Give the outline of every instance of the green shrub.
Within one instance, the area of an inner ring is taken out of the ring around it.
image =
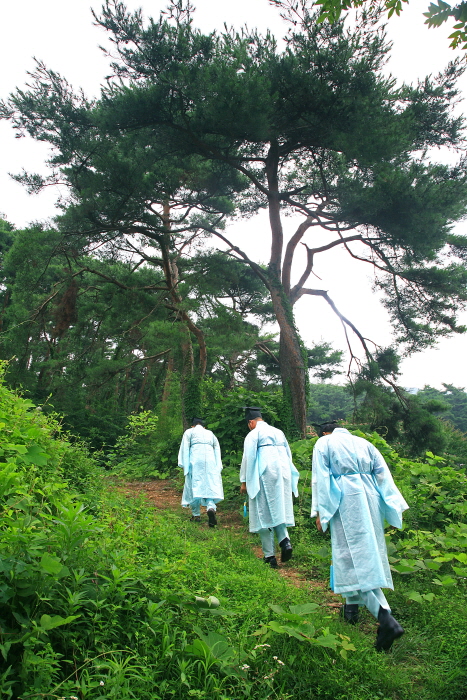
[[[149,478],[156,478],[165,479],[174,474],[174,470],[177,466],[177,457],[182,433],[181,428],[170,431],[161,429],[161,423],[158,416],[153,411],[143,411],[129,416],[125,432],[116,442],[113,452],[107,455],[107,464],[117,470],[121,476],[138,479]]]
[[[363,628],[346,628],[327,606],[323,589],[292,586],[254,556],[246,531],[204,529],[170,512],[157,513],[141,500],[127,499],[116,491],[94,490],[93,509],[85,508],[71,484],[74,477],[84,489],[98,469],[79,446],[62,439],[59,423],[49,422],[29,404],[0,388],[0,407],[3,416],[0,473],[0,647],[3,663],[0,672],[0,698],[36,700],[49,697],[86,700],[186,700],[193,697],[205,700],[285,700],[293,696],[328,700],[412,700],[415,688],[418,700],[462,700],[465,690],[465,579],[454,569],[464,567],[463,550],[467,543],[466,523],[457,522],[463,487],[460,473],[441,468],[442,499],[438,499],[432,483],[439,478],[439,461],[430,455],[426,463],[401,461],[383,444],[396,477],[410,501],[415,488],[433,492],[434,513],[444,512],[453,521],[432,531],[410,528],[391,536],[397,591],[389,600],[408,631],[390,655],[377,655],[372,648],[376,626],[364,618]],[[321,562],[321,570],[327,569],[328,540],[302,527],[310,497],[305,496],[294,533],[294,550],[304,562]],[[297,466],[306,473],[313,440],[292,445]],[[134,423],[137,440],[145,440],[152,423],[143,417]],[[226,478],[238,481],[238,466],[226,466]],[[419,505],[416,518],[434,518]],[[397,573],[404,561],[411,571]]]
[[[223,459],[230,459],[230,454],[238,464],[238,454],[241,458],[244,439],[248,432],[248,428],[244,416],[243,406],[257,406],[261,407],[264,419],[270,424],[281,429],[285,428],[283,419],[284,403],[281,391],[272,391],[252,392],[242,387],[237,387],[226,393],[221,382],[214,382],[208,378],[202,385],[202,402],[203,416],[207,421],[206,426],[215,433],[220,443]]]

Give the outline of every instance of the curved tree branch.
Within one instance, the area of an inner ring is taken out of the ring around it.
[[[257,275],[263,282],[268,289],[270,289],[270,284],[268,278],[265,273],[263,269],[256,263],[249,258],[246,253],[229,241],[225,236],[215,229],[207,226],[202,228],[211,233],[222,240],[228,245],[230,249],[236,252],[243,260],[246,263],[252,268]]]
[[[255,347],[257,347],[263,352],[273,359],[278,366],[280,366],[280,364],[279,360],[275,354],[270,350],[264,342],[258,341],[259,342],[255,343]]]
[[[362,240],[361,234],[338,239],[318,248],[311,249],[305,244],[304,244],[307,250],[307,265],[299,281],[298,282],[289,293],[289,298],[292,305],[301,297],[300,292],[309,276],[312,271],[315,254],[326,251],[338,245],[342,244],[346,245],[348,242],[356,240]]]
[[[315,296],[319,296],[325,299],[334,312],[343,323],[350,327],[359,339],[363,347],[368,360],[372,360],[372,355],[368,348],[367,343],[368,339],[364,337],[352,322],[340,312],[335,304],[329,296],[328,292],[324,290],[302,288],[299,293],[298,298],[305,294]]]
[[[131,367],[139,362],[154,360],[167,354],[171,352],[172,348],[166,350],[151,356],[146,356],[138,358],[127,364],[118,369],[108,373],[108,377],[101,383],[97,385],[96,384],[90,385],[97,389],[101,387],[109,381],[113,377],[117,374]]]
[[[296,247],[300,241],[307,229],[314,224],[316,217],[308,216],[298,227],[296,231],[287,244],[283,263],[282,282],[285,292],[288,296],[290,292],[291,266],[292,268],[293,257]]]

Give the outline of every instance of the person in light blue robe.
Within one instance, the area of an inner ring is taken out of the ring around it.
[[[312,465],[312,506],[311,517],[317,517],[317,528],[324,532],[330,525],[333,566],[333,591],[345,597],[344,618],[355,625],[358,618],[358,605],[365,605],[380,623],[376,645],[377,650],[389,649],[393,641],[403,634],[403,629],[390,613],[390,607],[381,589],[386,588],[394,589],[388,560],[384,532],[384,521],[397,528],[402,528],[402,513],[409,507],[395,484],[388,467],[379,451],[368,441],[332,424],[323,424],[323,437],[319,438],[314,447]]]
[[[224,498],[221,473],[222,469],[221,455],[219,443],[213,432],[204,428],[202,419],[193,418],[191,427],[184,432],[178,456],[178,466],[184,469],[185,481],[182,497],[182,507],[191,507],[193,521],[200,521],[200,509],[201,505],[206,507],[210,527],[214,527],[217,523],[216,514],[216,504]]]
[[[295,526],[292,495],[298,496],[297,485],[299,474],[293,463],[290,448],[282,431],[268,424],[262,419],[260,409],[248,406],[246,415],[250,432],[245,438],[243,456],[240,473],[241,491],[249,495],[249,531],[260,535],[265,562],[273,568],[278,566],[275,551],[274,534],[277,538],[281,549],[281,562],[289,561],[292,555],[292,548],[287,527]]]

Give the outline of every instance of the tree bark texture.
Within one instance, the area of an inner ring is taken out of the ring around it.
[[[290,405],[297,430],[303,438],[306,433],[306,412],[307,398],[306,394],[307,380],[307,370],[303,356],[301,342],[293,321],[292,308],[285,296],[281,282],[271,285],[271,297],[275,313],[280,329],[280,352],[279,356],[282,387],[285,401]]]
[[[182,356],[180,377],[182,421],[185,430],[191,425],[192,413],[199,413],[199,402],[196,398],[200,392],[199,385],[206,372],[207,358],[207,351],[204,333],[194,322],[188,313],[183,307],[183,301],[178,291],[179,277],[179,272],[176,258],[172,257],[169,252],[169,233],[167,233],[167,241],[161,241],[161,249],[164,273],[172,304],[167,304],[176,314],[182,326],[181,354]],[[196,337],[199,349],[199,361],[198,370],[195,369],[191,333]],[[170,216],[170,209],[169,205],[164,205],[164,222],[168,232],[170,232],[171,225]]]
[[[307,369],[305,365],[300,338],[294,323],[292,308],[288,296],[290,288],[290,271],[293,254],[292,249],[286,257],[284,269],[282,269],[283,235],[281,216],[281,204],[278,179],[279,149],[277,142],[271,142],[266,162],[266,171],[268,183],[268,205],[272,239],[269,269],[270,293],[276,317],[280,330],[280,351],[279,355],[281,379],[285,403],[291,408],[293,421],[299,434],[304,438],[306,433],[307,379]],[[294,249],[307,227],[305,223],[299,237],[294,237]]]

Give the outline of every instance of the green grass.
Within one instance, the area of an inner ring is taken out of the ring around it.
[[[295,551],[292,564],[300,569],[305,586],[294,586],[256,557],[251,547],[260,541],[248,533],[245,521],[238,527],[212,529],[189,522],[189,514],[157,511],[141,498],[125,498],[107,481],[105,487],[100,469],[83,447],[60,438],[60,425],[31,409],[33,405],[0,387],[1,439],[0,496],[0,700],[39,700],[58,698],[85,700],[296,700],[466,700],[467,624],[465,588],[465,476],[431,456],[427,464],[401,462],[398,469],[411,505],[407,529],[393,538],[393,562],[408,575],[395,574],[396,592],[388,592],[389,603],[407,631],[389,654],[377,654],[373,648],[376,623],[366,611],[357,627],[346,626],[328,604],[330,595],[325,587],[307,586],[306,579],[327,580],[330,555],[329,535],[319,536],[309,518],[309,475],[304,474],[296,527],[291,531]],[[242,508],[233,467],[227,475],[231,508]],[[228,523],[226,501],[221,504],[220,523]],[[309,444],[305,444],[303,462],[309,461]],[[425,532],[434,523],[447,529]],[[433,601],[419,603],[423,594]]]
[[[153,597],[168,599],[175,590],[202,596],[216,595],[227,613],[224,617],[201,612],[182,614],[176,623],[185,629],[188,641],[192,640],[194,628],[221,633],[234,648],[245,654],[250,668],[247,673],[251,686],[249,696],[253,698],[318,698],[322,700],[408,700],[412,698],[419,700],[460,700],[465,697],[466,678],[465,669],[467,622],[463,591],[457,588],[442,592],[431,604],[421,605],[407,599],[406,592],[414,586],[405,577],[397,576],[396,591],[388,596],[395,614],[406,628],[406,633],[389,654],[377,654],[373,648],[376,624],[369,614],[364,614],[360,625],[355,628],[344,625],[336,613],[325,606],[325,595],[291,585],[276,572],[266,567],[253,553],[250,544],[257,541],[244,530],[222,529],[213,530],[189,522],[188,518],[168,512],[161,514],[134,503],[126,508],[137,509],[138,517],[133,519],[131,527],[136,548],[134,563],[140,571],[149,572],[155,561],[162,567],[162,575],[148,575],[146,584]],[[272,634],[265,640],[260,640],[252,634],[263,624],[276,617],[269,604],[287,605],[318,601],[322,606],[312,619],[317,628],[328,628],[331,634],[346,634],[355,647],[346,660],[334,651],[316,647],[281,634]],[[203,697],[207,691],[212,699],[244,697],[245,685],[235,677],[225,680],[225,669],[214,662],[209,675],[217,680],[210,684],[207,676],[191,676],[190,685],[177,690],[173,677],[170,693],[163,697]],[[324,540],[304,525],[294,532],[296,545],[296,562],[320,576],[328,567],[318,555]],[[263,647],[257,659],[252,659],[251,654],[258,641],[265,641],[271,647]],[[274,655],[286,664],[278,667]]]
[[[189,523],[189,514],[155,510],[141,498],[129,499],[113,491],[103,492],[85,541],[70,553],[66,569],[45,575],[48,584],[40,595],[30,594],[30,620],[10,620],[11,629],[20,622],[24,632],[9,633],[14,645],[4,648],[7,662],[0,671],[0,697],[27,700],[73,696],[83,700],[186,700],[193,697],[209,700],[286,700],[300,698],[327,700],[464,700],[466,681],[465,671],[467,630],[464,592],[460,584],[441,591],[431,604],[422,605],[406,598],[414,580],[398,575],[395,592],[388,595],[395,614],[407,629],[390,654],[377,654],[373,647],[377,624],[365,611],[358,627],[346,626],[329,606],[327,590],[293,586],[277,572],[265,566],[251,548],[260,541],[248,533],[246,523],[238,527],[209,529],[206,524]],[[308,617],[316,629],[315,638],[346,635],[355,649],[342,658],[339,648],[331,649],[264,628],[279,616],[270,606],[300,605],[315,602],[320,607]],[[329,540],[317,535],[306,518],[298,518],[298,526],[292,532],[295,551],[293,566],[300,565],[304,577],[325,579],[328,571],[327,551]],[[78,616],[47,631],[41,621],[43,615]],[[210,595],[219,599],[220,607],[206,607]],[[62,549],[57,543],[52,555],[60,559]],[[59,533],[52,529],[49,542],[58,541]],[[268,636],[254,635],[261,627]]]

